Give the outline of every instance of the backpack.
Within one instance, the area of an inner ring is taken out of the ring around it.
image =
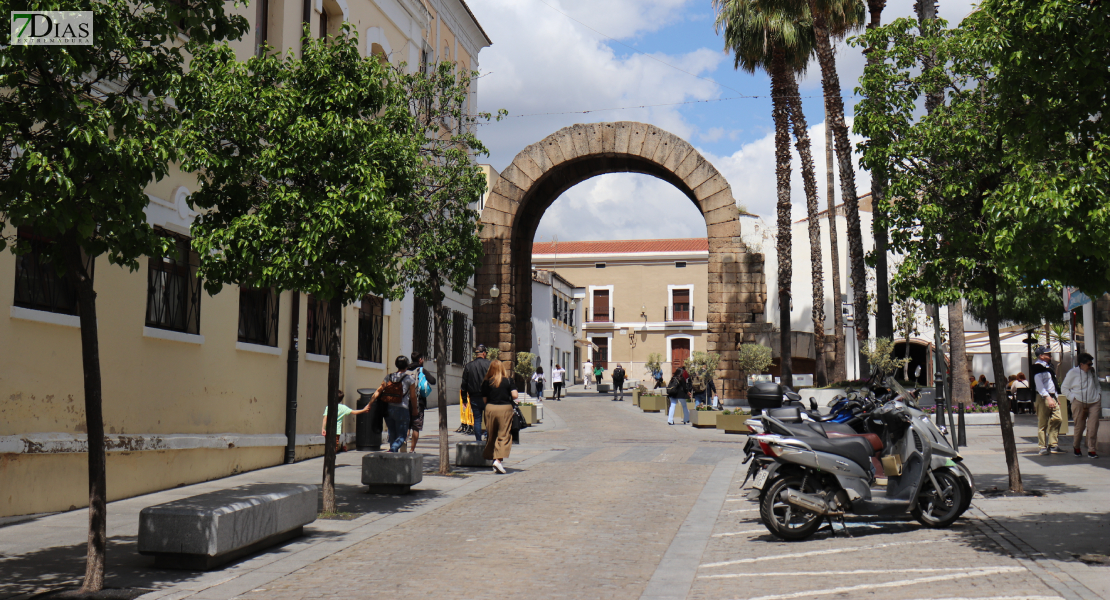
[[[692,381],[693,391],[696,393],[702,393],[706,391],[706,387],[703,379],[700,375],[693,377]]]
[[[685,390],[683,380],[679,374],[672,375],[672,377],[666,388],[669,396],[682,396]]]
[[[613,379],[616,380],[623,381],[625,378],[625,372],[622,367],[618,367],[613,373]]]
[[[419,399],[425,400],[431,395],[431,386],[425,375],[423,367],[418,369],[417,382],[417,390]]]
[[[404,377],[395,380],[391,375],[383,384],[379,395],[384,402],[390,404],[399,404],[403,403],[405,398],[403,381]]]

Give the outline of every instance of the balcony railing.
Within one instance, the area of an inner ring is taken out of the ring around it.
[[[679,304],[672,307],[668,306],[664,306],[664,322],[691,322],[695,320],[695,307],[693,306]]]
[[[610,308],[607,314],[598,312],[591,312],[587,313],[587,323],[610,323],[615,322],[615,309]]]

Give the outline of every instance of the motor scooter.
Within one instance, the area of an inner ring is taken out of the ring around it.
[[[847,515],[911,516],[927,527],[947,527],[966,511],[970,504],[974,486],[972,476],[959,455],[925,414],[915,407],[913,396],[889,376],[885,384],[891,391],[885,402],[867,417],[880,433],[842,434],[826,429],[832,425],[814,422],[786,423],[769,411],[762,416],[766,433],[753,436],[764,456],[774,460],[778,468],[760,470],[753,485],[761,490],[760,518],[771,533],[785,540],[803,540],[814,534],[825,520],[842,519]],[[872,458],[878,458],[887,480],[886,489],[874,489],[878,482]]]

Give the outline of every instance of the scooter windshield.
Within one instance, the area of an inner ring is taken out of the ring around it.
[[[901,385],[897,381],[893,376],[887,376],[886,380],[886,384],[895,394],[894,400],[900,400],[909,405],[917,409],[917,402],[913,395],[909,392]]]

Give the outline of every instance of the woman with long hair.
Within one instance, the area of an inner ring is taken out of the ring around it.
[[[493,468],[496,473],[506,474],[502,461],[509,456],[512,444],[511,426],[514,413],[513,408],[518,395],[513,379],[501,361],[495,359],[491,363],[481,387],[481,394],[485,400],[484,423],[488,436],[483,455],[486,460],[493,460]]]

